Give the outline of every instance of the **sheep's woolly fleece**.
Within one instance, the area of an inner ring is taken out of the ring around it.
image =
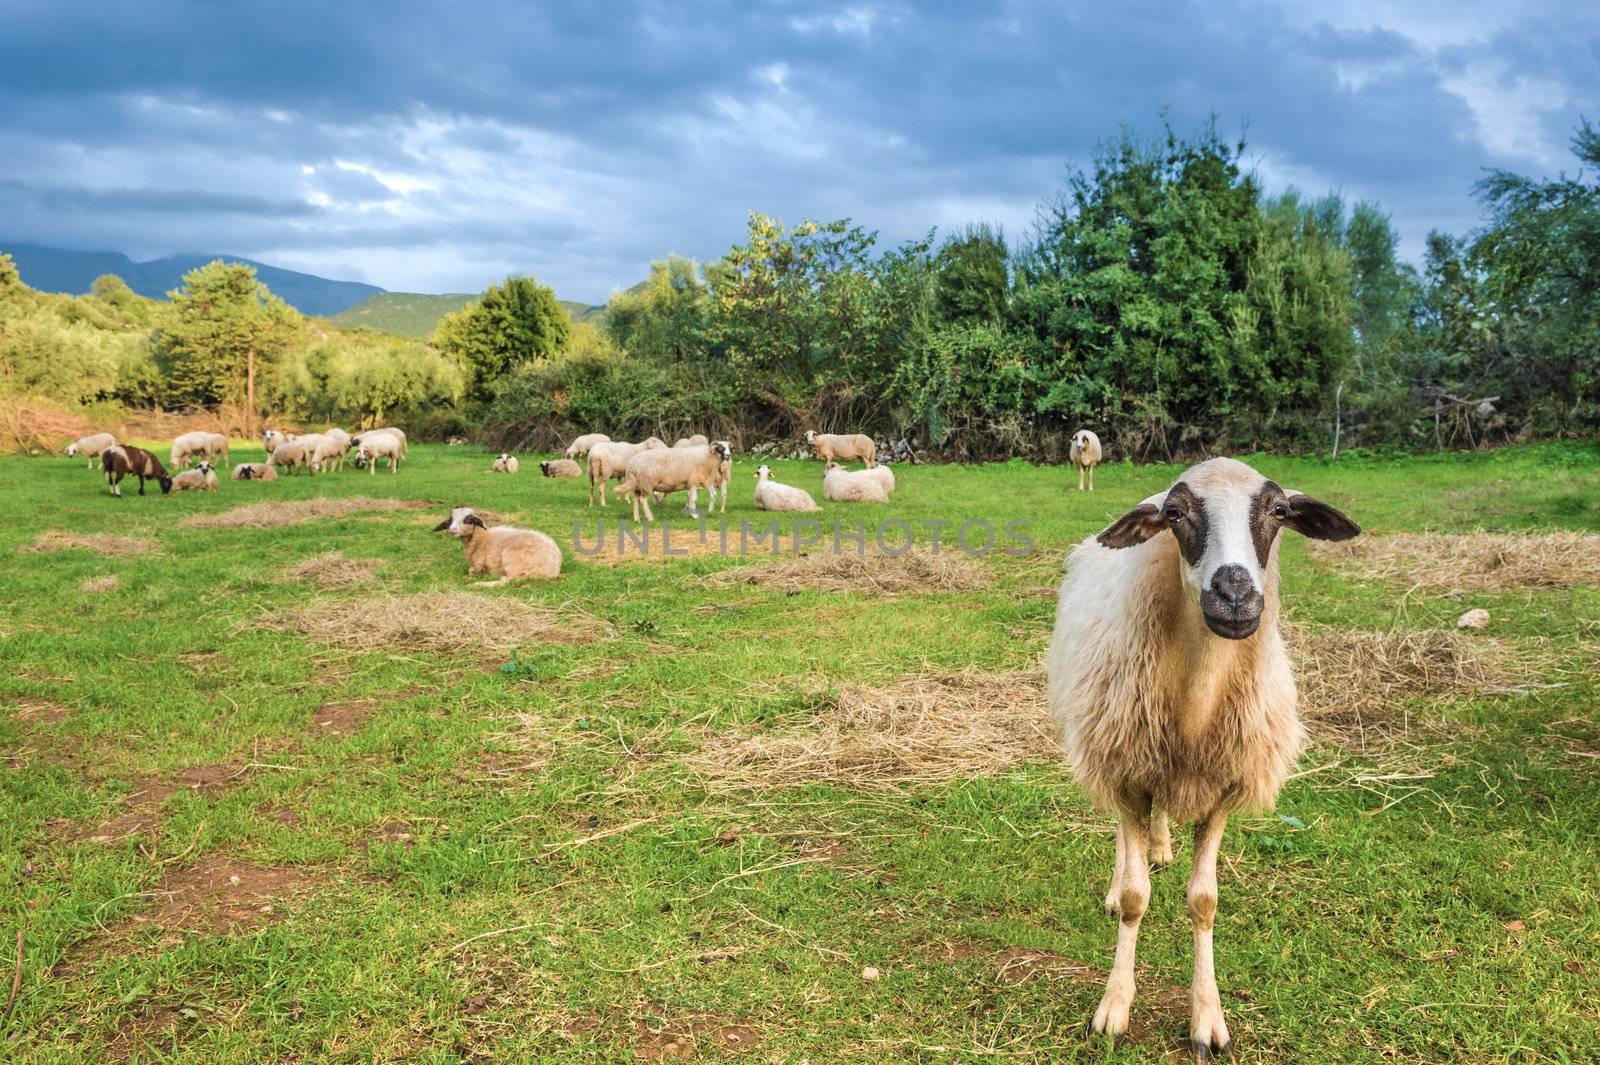
[[[1309,542],[1313,555],[1353,577],[1397,581],[1420,589],[1454,589],[1492,592],[1531,587],[1561,588],[1579,584],[1600,583],[1600,534],[1563,532],[1544,534],[1491,533],[1445,534],[1403,534],[1362,537],[1342,542]]]
[[[384,561],[380,559],[347,559],[338,550],[306,559],[286,569],[280,578],[280,582],[309,581],[324,589],[335,590],[373,582],[375,578],[374,571]]]
[[[121,556],[133,555],[153,551],[158,546],[154,541],[133,537],[110,534],[83,534],[50,530],[43,533],[30,544],[22,546],[19,550],[24,552],[47,553],[76,548],[85,549],[106,555]]]
[[[711,586],[745,583],[788,590],[865,591],[891,595],[970,590],[986,584],[988,578],[975,561],[961,553],[911,550],[899,555],[846,553],[809,555],[782,561],[736,567],[709,576],[704,582]]]
[[[305,500],[265,501],[237,507],[221,513],[194,515],[181,522],[183,526],[193,528],[265,528],[295,525],[317,520],[337,518],[364,511],[386,511],[427,508],[436,505],[426,501],[385,498],[375,499],[359,496],[334,498],[321,497]]]
[[[604,623],[567,604],[551,609],[537,607],[511,597],[448,591],[410,595],[361,598],[319,599],[301,608],[268,613],[256,623],[267,630],[296,632],[323,643],[373,651],[503,652],[540,643],[577,643],[611,638],[612,633]]]

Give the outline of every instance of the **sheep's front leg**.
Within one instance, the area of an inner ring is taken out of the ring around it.
[[[1196,825],[1193,865],[1187,895],[1194,940],[1194,968],[1191,989],[1191,1045],[1197,1060],[1205,1061],[1214,1055],[1231,1055],[1231,1041],[1223,1016],[1214,972],[1213,949],[1213,927],[1218,898],[1216,868],[1226,815],[1217,810]]]
[[[1085,490],[1085,467],[1081,465],[1078,466],[1079,480],[1079,487],[1078,489],[1080,492]]]
[[[1094,473],[1095,467],[1091,465],[1088,469],[1088,491],[1093,492],[1094,490]]]
[[[1103,906],[1106,913],[1114,916],[1119,911],[1123,869],[1126,858],[1126,847],[1123,831],[1119,820],[1115,830],[1115,864]]]
[[[1119,904],[1120,920],[1114,963],[1104,994],[1090,1026],[1091,1033],[1118,1036],[1127,1030],[1129,1011],[1134,994],[1134,966],[1139,927],[1149,899],[1148,844],[1150,818],[1150,800],[1147,795],[1134,808],[1124,808],[1121,812],[1121,834],[1124,846]]]

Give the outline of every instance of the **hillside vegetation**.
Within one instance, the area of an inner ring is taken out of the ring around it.
[[[479,298],[479,294],[433,294],[390,292],[380,292],[329,318],[333,324],[347,328],[367,328],[420,339],[429,337],[443,318]],[[558,300],[574,323],[592,323],[602,318],[605,312],[604,305],[590,305],[574,301]]]

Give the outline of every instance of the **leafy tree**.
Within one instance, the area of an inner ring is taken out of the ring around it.
[[[19,272],[10,253],[0,253],[0,295],[23,288]]]
[[[332,334],[319,344],[295,353],[285,365],[283,398],[291,412],[316,422],[347,420],[357,424],[377,424],[407,415],[417,415],[458,403],[464,393],[468,377],[462,367],[441,352],[415,340],[363,329]]]
[[[436,328],[431,343],[471,368],[470,393],[473,398],[481,400],[491,396],[495,382],[519,366],[554,357],[566,347],[570,333],[570,320],[551,289],[526,276],[511,276],[500,284],[489,286],[478,300],[445,317]]]
[[[641,285],[613,296],[607,306],[606,329],[615,344],[633,356],[663,362],[679,362],[705,356],[709,348],[708,332],[711,300],[698,264],[682,256],[673,255],[652,263],[649,277]]]
[[[937,278],[938,310],[941,318],[948,322],[972,320],[1000,323],[1006,314],[1008,301],[1008,266],[1009,250],[1000,231],[985,224],[970,225],[945,240],[937,256]]]

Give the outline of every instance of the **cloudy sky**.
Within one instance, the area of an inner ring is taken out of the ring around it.
[[[1330,2],[844,4],[742,0],[726,3],[301,3],[80,3],[63,0],[3,0],[0,20],[0,237],[153,257],[180,251],[224,252],[403,291],[472,291],[510,272],[533,272],[566,298],[600,302],[667,251],[714,259],[739,237],[751,209],[792,220],[848,216],[894,240],[981,219],[1025,235],[1036,210],[1121,122],[1156,129],[1163,105],[1184,131],[1215,110],[1229,135],[1247,126],[1252,162],[1265,184],[1378,200],[1391,212],[1413,257],[1430,227],[1461,232],[1477,220],[1469,188],[1486,166],[1550,175],[1573,164],[1566,143],[1581,114],[1600,119],[1600,3],[1334,0]]]

